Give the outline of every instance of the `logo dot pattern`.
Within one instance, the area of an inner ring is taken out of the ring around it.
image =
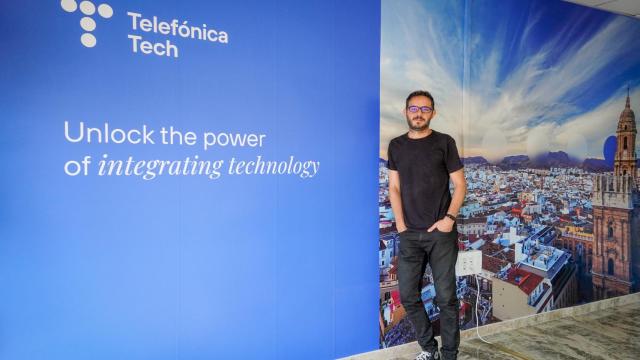
[[[84,16],[80,19],[80,26],[85,33],[81,35],[80,40],[81,44],[86,47],[91,48],[96,46],[97,40],[95,36],[92,32],[96,29],[96,22],[92,16],[96,13],[96,8],[99,16],[105,19],[108,19],[112,17],[114,13],[113,9],[110,5],[103,3],[97,6],[92,2],[87,0],[81,1],[78,5],[78,2],[74,0],[61,0],[60,3],[62,9],[69,13],[74,13],[79,9]]]

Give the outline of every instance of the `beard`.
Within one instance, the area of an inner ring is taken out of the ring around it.
[[[417,132],[423,131],[429,128],[431,117],[427,118],[417,115],[410,119],[407,115],[407,123],[410,129],[414,131],[419,131]],[[422,125],[418,125],[413,122],[418,120],[422,120],[424,122]]]

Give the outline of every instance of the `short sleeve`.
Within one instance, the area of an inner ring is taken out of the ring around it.
[[[446,156],[445,160],[448,173],[452,173],[464,167],[458,153],[458,151],[455,140],[451,137],[448,137],[447,143]]]
[[[387,169],[397,171],[397,166],[394,155],[395,155],[393,151],[393,142],[392,140],[389,144],[387,154],[388,158],[387,165]]]

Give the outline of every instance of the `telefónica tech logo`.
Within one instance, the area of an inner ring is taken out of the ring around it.
[[[96,7],[94,3],[87,0],[81,1],[78,6],[78,2],[74,0],[61,0],[60,4],[63,10],[70,13],[74,13],[78,8],[84,16],[80,19],[80,26],[85,31],[80,38],[81,43],[86,47],[91,48],[95,46],[97,42],[96,36],[92,33],[96,28],[96,22],[92,17],[96,12]],[[97,12],[102,18],[107,19],[111,18],[113,15],[113,10],[111,6],[105,3],[104,3],[97,6]]]

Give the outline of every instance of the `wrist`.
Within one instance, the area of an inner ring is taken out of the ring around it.
[[[456,222],[457,219],[456,216],[453,215],[449,213],[447,213],[443,219],[447,219],[448,220],[452,223]]]

